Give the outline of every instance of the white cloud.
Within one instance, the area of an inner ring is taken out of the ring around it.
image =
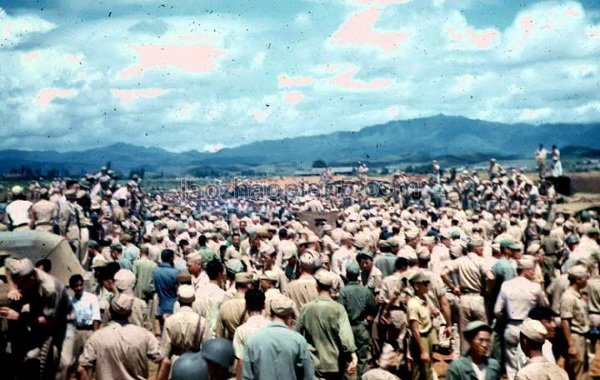
[[[0,49],[5,48],[11,48],[17,46],[22,40],[35,33],[45,33],[50,31],[56,27],[56,25],[37,16],[10,16],[0,7]]]

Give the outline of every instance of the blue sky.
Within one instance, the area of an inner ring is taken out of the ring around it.
[[[161,1],[108,1],[86,2],[74,0],[0,1],[0,148],[74,150],[122,142],[163,148],[174,151],[212,150],[256,141],[355,129],[392,120],[422,117],[441,113],[510,123],[595,122],[600,120],[600,4],[596,1],[409,0]]]

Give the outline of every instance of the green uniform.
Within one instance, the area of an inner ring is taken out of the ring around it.
[[[363,286],[357,281],[350,281],[340,292],[339,301],[344,307],[348,315],[354,338],[357,349],[358,363],[358,371],[357,375],[359,379],[365,371],[367,362],[370,345],[370,334],[365,318],[368,315],[376,315],[377,311],[377,306],[371,291],[367,288]]]
[[[198,251],[202,258],[202,263],[205,264],[215,259],[221,261],[221,259],[219,255],[212,249],[207,247],[200,247]]]
[[[314,368],[306,340],[299,334],[287,328],[283,323],[273,322],[256,333],[247,342],[244,355],[242,379],[246,380],[259,379],[274,380],[278,379],[295,380],[312,380],[314,376]]]
[[[318,377],[339,378],[344,369],[350,354],[356,351],[354,338],[348,316],[343,306],[328,297],[320,297],[316,300],[308,303],[302,307],[296,327],[297,331],[304,336],[309,344],[313,360]]]
[[[134,289],[135,296],[144,300],[148,300],[151,299],[154,290],[153,277],[153,273],[157,266],[157,264],[146,257],[142,257],[135,261],[133,265],[133,271],[136,276],[136,283]]]
[[[450,367],[446,373],[445,378],[447,380],[472,380],[478,378],[475,372],[471,359],[468,355],[459,358],[451,363]],[[501,380],[501,371],[500,364],[495,360],[489,357],[485,366],[485,380]]]

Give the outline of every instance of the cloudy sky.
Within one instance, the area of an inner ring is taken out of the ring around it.
[[[600,121],[600,1],[455,0],[213,0],[134,0],[94,1],[66,0],[0,0],[0,148],[78,150],[120,142],[159,147],[174,151],[211,150],[244,144],[252,141],[351,130],[388,121],[435,115],[441,113],[511,123],[581,122]]]

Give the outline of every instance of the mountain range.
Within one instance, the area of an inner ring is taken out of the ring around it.
[[[331,165],[349,165],[359,161],[365,161],[375,165],[406,162],[422,162],[436,158],[451,164],[481,162],[492,155],[500,159],[519,158],[532,158],[539,143],[544,143],[548,150],[553,144],[565,149],[562,156],[569,154],[579,157],[600,156],[600,123],[576,124],[508,124],[471,119],[455,116],[438,115],[432,117],[395,121],[363,128],[357,131],[338,132],[320,135],[260,141],[236,147],[226,148],[214,153],[191,151],[176,153],[153,147],[143,147],[122,143],[81,151],[68,152],[8,150],[0,150],[0,173],[6,173],[23,165],[46,172],[51,169],[68,170],[72,173],[81,172],[95,172],[101,166],[111,161],[113,169],[124,171],[143,168],[146,172],[182,174],[198,168],[207,166],[232,170],[263,165],[280,165],[309,167],[314,160],[321,159]]]

